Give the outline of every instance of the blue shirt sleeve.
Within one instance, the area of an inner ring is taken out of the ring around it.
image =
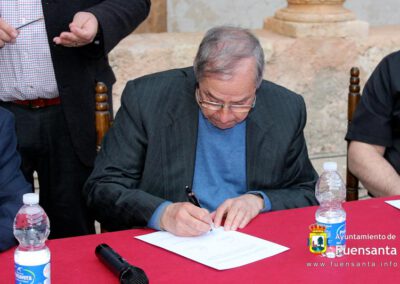
[[[270,211],[272,206],[271,205],[270,199],[268,197],[265,193],[261,191],[254,190],[252,191],[248,191],[247,194],[261,194],[259,195],[263,196],[264,203],[264,207],[261,211],[261,213]]]
[[[12,246],[17,244],[13,234],[13,225],[14,217],[23,204],[22,199],[23,194],[32,192],[31,184],[27,183],[21,171],[20,172],[21,159],[17,151],[17,138],[15,134],[14,118],[13,115],[4,109],[0,108],[0,251],[4,251]]]
[[[168,201],[164,201],[166,202],[161,203],[154,212],[147,224],[147,227],[157,230],[161,231],[160,224],[160,219],[165,209],[168,205],[172,204],[172,202]]]

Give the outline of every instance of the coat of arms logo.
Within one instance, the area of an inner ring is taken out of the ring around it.
[[[322,226],[317,224],[313,224],[309,226],[310,231],[308,245],[309,243],[309,249],[311,253],[316,254],[321,254],[325,252],[327,248],[327,234],[325,231],[325,226]]]

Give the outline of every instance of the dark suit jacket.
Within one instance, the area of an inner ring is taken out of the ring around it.
[[[22,205],[22,195],[32,191],[31,187],[25,180],[20,170],[20,157],[16,149],[17,143],[15,132],[14,119],[12,114],[6,110],[0,107],[0,252],[16,244],[13,234],[13,221],[17,212]]]
[[[94,120],[95,103],[94,90],[96,81],[103,81],[110,88],[115,81],[115,77],[108,63],[107,54],[119,41],[131,32],[145,19],[149,12],[150,6],[150,0],[42,0],[43,10],[51,54],[63,110],[65,114],[76,152],[83,163],[92,167],[96,153],[95,148],[96,138]],[[69,30],[68,26],[77,11],[85,11],[93,13],[99,21],[100,30],[97,39],[99,44],[93,43],[81,48],[70,48],[57,45],[53,43],[53,38],[62,32]]]
[[[107,229],[119,229],[146,225],[157,206],[167,199],[173,202],[187,201],[184,186],[192,184],[195,160],[199,108],[195,100],[195,79],[192,67],[164,72],[143,77],[128,83],[122,97],[122,104],[112,128],[108,133],[96,161],[94,170],[85,187],[88,205],[96,217]],[[313,194],[317,175],[309,160],[303,131],[306,121],[306,109],[302,97],[284,88],[264,80],[257,92],[257,103],[247,118],[246,141],[246,169],[248,190],[255,189],[264,191],[271,201],[273,210],[277,210],[318,204]]]

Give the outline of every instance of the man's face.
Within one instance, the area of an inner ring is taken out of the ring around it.
[[[197,98],[200,103],[201,109],[205,117],[215,126],[221,129],[226,129],[231,128],[245,119],[252,107],[245,107],[252,105],[255,99],[255,75],[255,61],[252,57],[247,59],[242,59],[236,67],[232,77],[228,79],[224,78],[220,75],[211,75],[206,77],[199,83],[199,87],[197,91]],[[220,104],[224,104],[224,108],[217,108],[217,110],[210,109],[205,102],[210,102]],[[229,107],[231,105],[234,107]]]

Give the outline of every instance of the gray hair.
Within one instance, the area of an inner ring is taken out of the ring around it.
[[[194,72],[198,83],[205,77],[210,74],[225,75],[232,76],[235,68],[240,60],[247,58],[255,57],[256,63],[256,72],[255,85],[257,89],[262,82],[264,67],[264,53],[259,41],[249,30],[236,27],[223,26],[210,29],[205,35],[200,45],[196,56],[194,60]]]

